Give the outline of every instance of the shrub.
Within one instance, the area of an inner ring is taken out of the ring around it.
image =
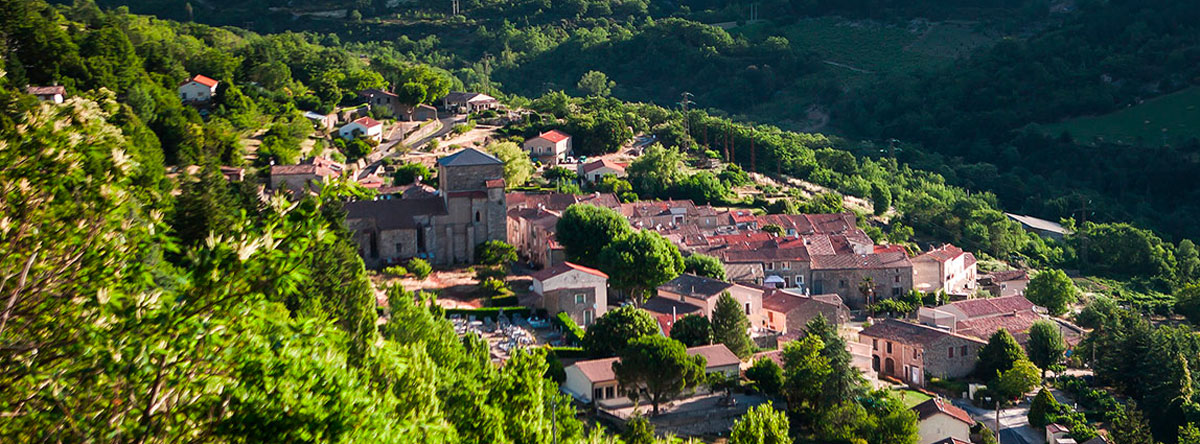
[[[503,280],[507,273],[505,270],[499,267],[480,267],[475,270],[475,278],[481,282],[490,279],[494,279]]]
[[[499,296],[509,296],[513,293],[508,288],[506,284],[503,280],[492,278],[488,278],[480,283],[480,287],[484,292],[486,296],[494,297]]]
[[[514,307],[519,305],[519,298],[514,295],[494,297],[491,300],[491,307]]]
[[[428,262],[419,258],[413,258],[408,263],[408,270],[411,271],[418,280],[424,280],[431,274],[432,268]]]
[[[570,346],[556,346],[554,347],[549,347],[550,354],[560,359],[578,359],[588,357],[585,351],[582,347]]]
[[[409,273],[407,269],[402,266],[394,265],[395,266],[390,266],[383,269],[382,272],[385,274],[397,277],[401,277],[406,275]]]
[[[554,319],[554,323],[562,329],[566,341],[571,344],[581,344],[584,336],[584,331],[566,312],[559,312]]]
[[[517,255],[515,247],[503,241],[497,240],[490,240],[477,246],[475,253],[475,259],[476,263],[486,265],[502,265],[517,261]]]

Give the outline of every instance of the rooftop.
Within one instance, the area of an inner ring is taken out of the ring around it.
[[[1047,220],[1025,215],[1019,215],[1012,213],[1005,213],[1006,216],[1028,227],[1039,230],[1044,231],[1061,234],[1066,234],[1067,231],[1061,224]]]
[[[217,86],[219,82],[216,80],[203,75],[197,74],[181,84],[180,86],[191,82],[195,82],[212,88]]]
[[[874,254],[848,254],[813,256],[811,262],[811,270],[844,269],[877,269],[911,267],[911,263],[905,253],[891,252]]]
[[[598,270],[569,262],[564,262],[545,268],[536,272],[531,275],[533,279],[541,281],[572,271],[577,271],[608,279],[608,275]]]
[[[945,414],[971,426],[975,424],[966,411],[951,404],[947,401],[941,398],[933,398],[913,407],[912,410],[917,413],[919,420],[924,420],[936,414]]]
[[[474,148],[466,148],[448,156],[438,159],[438,164],[442,166],[467,166],[490,165],[503,165],[502,161],[492,155]]]
[[[687,349],[688,356],[704,356],[707,362],[706,368],[721,367],[740,364],[741,360],[723,344],[715,344],[713,345],[692,347]],[[587,379],[594,383],[598,382],[611,381],[616,379],[615,373],[612,368],[612,363],[617,362],[620,358],[613,357],[607,358],[578,361],[572,365],[581,371]]]
[[[540,134],[536,138],[541,138],[549,141],[553,143],[557,143],[567,139],[571,137],[571,136],[561,131],[557,130],[551,130]]]
[[[863,336],[890,340],[909,345],[918,345],[923,346],[939,339],[950,336],[968,340],[982,344],[987,342],[973,337],[953,333],[943,330],[927,326],[902,321],[894,319],[885,319],[861,330],[859,334]]]
[[[350,122],[353,124],[358,124],[364,127],[369,128],[377,126],[382,125],[382,122],[376,120],[369,117],[362,117]]]
[[[434,197],[419,199],[398,199],[350,202],[345,205],[347,221],[356,219],[373,220],[379,230],[418,228],[420,225],[414,217],[419,216],[446,215],[447,213],[443,199]]]
[[[974,318],[990,316],[1002,314],[1009,314],[1020,311],[1032,312],[1035,305],[1023,296],[1019,295],[1014,296],[974,299],[956,302],[947,305],[939,308],[944,310],[947,307],[951,307],[961,311],[969,318]]]
[[[53,94],[66,95],[65,87],[60,85],[53,86],[27,86],[25,91],[29,94],[34,95],[55,95]]]
[[[626,167],[606,159],[600,159],[583,165],[582,169],[585,173],[589,173],[603,167],[619,171],[624,171]]]
[[[734,285],[730,283],[714,279],[688,274],[683,274],[657,288],[661,291],[668,291],[676,294],[693,295],[698,295],[705,298],[717,296]]]

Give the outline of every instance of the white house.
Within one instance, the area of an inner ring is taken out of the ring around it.
[[[216,91],[219,83],[217,80],[201,75],[197,74],[179,85],[178,90],[181,101],[185,102],[205,102],[210,100],[216,95]]]
[[[560,388],[566,393],[583,403],[595,402],[603,407],[616,407],[630,405],[631,401],[621,393],[612,365],[620,359],[614,357],[608,358],[579,361],[565,368],[566,379]],[[687,348],[689,356],[704,356],[706,360],[706,374],[720,372],[728,376],[735,376],[739,374],[740,359],[722,343],[712,345]]]
[[[921,254],[911,259],[914,273],[914,289],[928,293],[936,292],[940,290],[950,295],[968,296],[974,292],[976,281],[976,259],[972,254],[950,244],[946,244],[940,247]]]
[[[560,312],[566,312],[578,325],[586,327],[590,325],[607,311],[607,275],[601,271],[568,262],[563,262],[539,271],[533,274],[533,290],[539,297],[541,307],[546,309],[548,313],[555,315]]]
[[[602,177],[606,175],[613,175],[620,178],[626,176],[625,167],[621,165],[606,159],[602,159],[580,165],[578,175],[585,180],[594,183],[599,182]]]
[[[551,130],[541,134],[524,142],[523,147],[531,156],[536,157],[544,163],[555,164],[563,160],[571,153],[572,147],[572,140],[571,136],[563,132],[556,130]]]
[[[361,117],[345,125],[339,130],[339,134],[343,139],[352,140],[357,137],[361,137],[379,142],[383,141],[382,140],[383,123],[368,117]]]
[[[444,109],[461,112],[470,113],[486,109],[494,109],[499,107],[499,103],[497,99],[485,94],[473,92],[451,92],[442,99]]]
[[[39,100],[52,102],[58,104],[64,103],[65,91],[65,87],[60,85],[56,85],[54,86],[27,86],[26,91],[29,94],[36,96]]]
[[[970,418],[966,411],[952,405],[947,401],[941,398],[934,398],[915,406],[911,409],[918,415],[918,444],[932,444],[943,442],[947,438],[953,438],[970,443],[970,428],[975,425],[975,421]]]

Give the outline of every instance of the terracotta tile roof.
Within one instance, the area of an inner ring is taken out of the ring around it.
[[[732,365],[740,365],[741,361],[738,357],[723,344],[715,344],[711,345],[692,347],[687,349],[687,353],[691,356],[704,356],[707,362],[706,368],[722,367]]]
[[[578,271],[608,279],[608,275],[598,270],[569,262],[563,262],[555,265],[538,271],[532,274],[531,277],[536,280],[543,281],[570,271]]]
[[[919,420],[924,420],[936,414],[945,414],[962,422],[972,427],[975,423],[966,412],[960,408],[954,406],[947,401],[941,398],[933,398],[913,407],[912,410],[917,413]]]
[[[858,255],[852,254],[813,256],[811,260],[811,270],[863,269],[911,268],[912,264],[904,253],[886,252],[888,253]]]
[[[964,441],[957,438],[951,437],[946,438],[942,439],[931,444],[973,444],[968,441]]]
[[[775,289],[772,289],[767,291],[762,301],[762,308],[768,310],[784,313],[788,313],[792,310],[812,301],[811,299],[803,296],[793,294]]]
[[[918,345],[923,346],[939,339],[950,336],[968,340],[982,344],[986,342],[973,337],[957,334],[931,327],[902,321],[894,319],[885,319],[881,321],[863,329],[858,333],[862,336],[891,340],[909,345]]]
[[[563,211],[571,205],[578,203],[584,203],[612,209],[619,209],[621,205],[615,195],[610,193],[596,193],[579,195],[560,193],[520,192],[506,193],[506,201],[509,208],[519,207],[535,208],[539,206],[552,211]]]
[[[612,367],[613,363],[617,362],[620,358],[613,357],[609,358],[579,361],[573,364],[587,379],[593,383],[612,381],[616,380],[615,372]]]
[[[540,134],[535,138],[540,138],[544,139],[553,143],[557,143],[567,139],[572,136],[558,130],[552,130]]]
[[[186,81],[181,83],[180,86],[184,85],[191,82],[195,82],[212,88],[217,86],[219,82],[216,80],[203,75],[197,74],[192,77]]]
[[[733,286],[733,284],[705,277],[688,274],[682,274],[676,278],[658,287],[659,291],[668,291],[677,294],[681,294],[706,298],[716,297]]]
[[[905,253],[905,248],[901,245],[890,244],[888,245],[876,245],[873,247],[873,251],[878,254],[881,253],[894,252]]]
[[[1021,312],[1003,314],[960,321],[956,325],[956,333],[985,340],[1002,328],[1010,332],[1019,343],[1024,344],[1028,341],[1028,331],[1034,322],[1044,319],[1040,315],[1031,311],[1019,311]]]
[[[288,175],[315,175],[321,177],[332,176],[336,176],[338,172],[330,168],[318,165],[310,164],[301,164],[297,165],[275,165],[271,167],[270,172],[271,176]]]
[[[53,94],[66,95],[65,87],[60,85],[53,86],[27,86],[25,91],[29,94],[34,95],[55,95]]]
[[[765,277],[762,265],[758,263],[727,263],[725,266],[727,277],[731,280],[736,282],[741,281],[755,281]]]
[[[350,122],[352,123],[361,125],[366,128],[369,128],[381,125],[383,123],[369,117],[362,117]]]
[[[1035,305],[1023,296],[1019,295],[1012,296],[975,299],[956,302],[947,305],[962,311],[969,318],[973,318],[1003,314],[1008,314],[1021,311],[1032,312]]]
[[[606,159],[601,159],[583,165],[582,169],[585,174],[596,170],[602,167],[607,167],[607,168],[623,172],[626,169],[621,165]]]

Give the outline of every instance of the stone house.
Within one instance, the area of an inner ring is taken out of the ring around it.
[[[911,408],[918,416],[918,444],[935,444],[949,438],[970,442],[970,429],[975,425],[975,421],[971,418],[967,412],[953,405],[948,401],[939,397],[935,397]]]
[[[323,157],[315,157],[300,164],[294,165],[271,165],[269,182],[270,188],[274,190],[285,188],[296,194],[312,191],[317,191],[326,178],[337,178],[346,171],[346,166]]]
[[[992,296],[1002,296],[1023,295],[1029,280],[1028,274],[1023,270],[1009,270],[1007,271],[998,271],[979,276],[977,282],[977,288],[981,291],[986,291]]]
[[[63,103],[66,94],[65,87],[60,85],[53,86],[27,86],[26,91],[28,94],[36,96],[38,100],[51,102],[57,104]]]
[[[850,314],[848,309],[836,294],[811,296],[795,293],[791,291],[778,289],[765,289],[762,303],[763,307],[762,326],[772,331],[785,335],[791,332],[797,332],[804,331],[807,322],[819,315],[824,316],[827,321],[834,325],[839,325],[848,322]]]
[[[571,205],[578,204],[588,204],[612,209],[621,207],[615,195],[608,193],[596,193],[580,195],[552,193],[514,192],[506,195],[508,208],[507,233],[508,243],[516,248],[520,257],[525,259],[531,267],[548,267],[565,260],[565,251],[555,240],[554,236],[557,222],[563,211]]]
[[[540,134],[523,142],[523,149],[532,157],[536,158],[543,163],[550,165],[556,165],[565,160],[567,156],[571,155],[572,149],[572,139],[570,135],[558,130],[552,130]]]
[[[626,177],[625,166],[606,159],[601,159],[584,164],[579,165],[578,173],[579,177],[588,182],[598,183],[604,175],[612,175],[619,178]]]
[[[1069,344],[1076,344],[1082,338],[1082,331],[1078,328],[1043,315],[1040,309],[1021,295],[966,300],[943,305],[935,308],[923,307],[918,312],[918,320],[923,324],[945,329],[963,335],[986,340],[1003,327],[1023,346],[1027,343],[1029,338],[1028,331],[1036,321],[1049,320],[1057,326]]]
[[[813,256],[811,260],[812,278],[812,292],[817,294],[832,293],[838,294],[848,306],[854,309],[861,309],[879,300],[898,297],[912,289],[913,281],[913,267],[905,252],[886,251],[881,253],[865,254],[849,254]],[[869,277],[873,285],[869,294],[863,294],[859,285]]]
[[[966,376],[974,370],[979,349],[986,345],[986,341],[926,326],[893,319],[885,319],[859,331],[859,342],[872,345],[872,368],[882,377],[888,376],[919,387],[925,386],[927,377],[958,378]]]
[[[604,315],[607,310],[607,275],[601,271],[564,261],[558,264],[533,273],[533,292],[539,296],[540,306],[553,316],[565,311],[578,325],[586,328],[592,324],[596,318]]]
[[[413,257],[425,258],[436,264],[466,263],[473,260],[475,247],[488,240],[507,240],[506,208],[503,175],[503,162],[488,154],[473,148],[468,148],[438,160],[438,173],[439,185],[436,198],[396,199],[352,202],[346,205],[348,227],[355,235],[360,254],[367,265],[373,267],[391,263],[398,263]]]
[[[976,284],[976,259],[972,254],[950,244],[942,246],[921,254],[911,259],[914,273],[914,289],[926,293],[942,291],[948,295],[964,298],[973,294]]]
[[[612,364],[618,362],[619,358],[612,357],[579,361],[565,368],[566,379],[560,389],[582,403],[589,404],[594,403],[601,408],[617,408],[632,405],[631,401],[622,394]],[[741,360],[722,343],[712,345],[687,348],[689,356],[704,356],[706,360],[706,373],[710,374],[720,372],[732,377],[738,375]],[[698,387],[697,390],[704,391],[705,387]]]
[[[760,289],[689,274],[683,274],[678,277],[662,285],[657,288],[659,297],[676,300],[700,307],[702,314],[710,319],[720,296],[727,292],[737,301],[750,321],[752,326],[761,325],[763,291]]]
[[[216,94],[219,83],[217,80],[198,74],[179,84],[178,91],[181,100],[185,103],[198,102],[209,102]]]
[[[315,129],[323,133],[331,133],[335,127],[338,120],[338,117],[336,113],[322,114],[311,111],[305,111],[304,116],[312,122]]]
[[[451,92],[442,99],[443,109],[460,113],[471,113],[487,109],[495,109],[499,107],[499,103],[497,99],[482,93],[470,92]]]

